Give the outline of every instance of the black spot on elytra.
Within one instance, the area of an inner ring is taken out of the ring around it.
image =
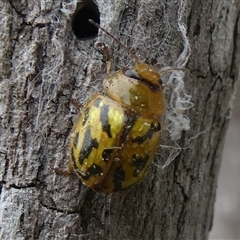
[[[114,191],[117,191],[122,189],[122,183],[124,182],[125,178],[125,172],[123,168],[119,167],[120,168],[117,168],[114,174],[113,178],[114,186],[115,186]]]
[[[155,123],[155,128],[156,132],[161,131],[161,125],[159,121],[156,125]]]
[[[88,168],[87,173],[87,175],[94,176],[98,176],[102,174],[103,172],[101,166],[97,164],[93,164],[92,166]]]
[[[79,133],[80,132],[77,132],[74,137],[73,144],[74,148],[76,148],[78,143]]]
[[[106,132],[109,138],[112,138],[111,129],[111,124],[110,126],[108,118],[109,116],[109,105],[105,105],[101,107],[100,114],[100,120],[102,124],[102,128],[104,132]]]
[[[93,103],[93,106],[97,107],[98,109],[100,105],[100,104],[102,100],[103,99],[99,98]]]
[[[134,171],[133,176],[136,177],[138,176],[140,172],[144,169],[149,160],[149,155],[147,155],[144,157],[138,157],[134,154],[131,160],[131,165],[135,167],[136,169]]]
[[[126,111],[124,115],[124,119],[123,128],[121,133],[120,142],[123,143],[127,140],[126,139],[134,124],[138,118],[138,116],[137,115],[133,115],[129,112]]]
[[[102,153],[102,160],[106,162],[108,162],[110,159],[114,150],[115,149],[104,149]]]
[[[89,117],[89,112],[90,108],[87,108],[84,113],[83,119],[82,126],[86,126],[85,125]]]
[[[101,166],[97,165],[98,164],[94,164],[90,166],[87,170],[86,174],[83,174],[79,171],[77,171],[77,173],[82,179],[86,181],[92,176],[98,176],[102,174],[103,172]]]
[[[98,139],[92,139],[91,134],[91,130],[89,127],[86,131],[83,142],[81,152],[80,150],[79,160],[80,164],[83,164],[84,159],[88,158],[93,148],[97,149],[99,145],[98,141],[96,140]]]
[[[161,126],[160,122],[156,123],[151,123],[151,125],[149,129],[146,133],[146,134],[142,136],[137,136],[134,140],[133,138],[133,142],[135,142],[139,144],[139,145],[143,143],[146,139],[151,139],[154,133],[155,133],[161,130]]]

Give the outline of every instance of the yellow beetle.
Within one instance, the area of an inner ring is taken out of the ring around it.
[[[81,113],[77,118],[70,137],[71,165],[69,172],[74,170],[85,185],[96,191],[106,193],[110,193],[124,189],[133,185],[141,180],[147,171],[154,158],[156,152],[158,148],[161,134],[161,127],[160,118],[165,112],[166,106],[160,74],[151,66],[140,62],[137,56],[132,53],[128,49],[109,33],[91,20],[89,20],[92,24],[101,29],[113,38],[133,56],[135,60],[135,64],[132,68],[127,67],[113,73],[107,75],[103,82],[107,97],[100,94],[95,94],[89,98],[83,108]]]

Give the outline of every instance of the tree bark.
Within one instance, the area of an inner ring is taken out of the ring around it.
[[[164,78],[168,108],[163,129],[162,147],[157,154],[153,164],[141,183],[126,190],[108,195],[94,192],[83,185],[75,175],[65,177],[54,174],[53,167],[66,168],[69,160],[69,136],[75,118],[80,110],[71,104],[71,99],[75,99],[82,104],[88,96],[96,92],[102,92],[102,81],[106,73],[106,65],[101,60],[102,56],[93,47],[97,38],[79,40],[74,34],[71,24],[76,13],[85,6],[83,1],[45,1],[41,0],[25,1],[2,0],[0,4],[1,30],[0,66],[1,71],[0,92],[0,141],[0,172],[1,192],[0,215],[0,239],[7,239],[182,239],[207,239],[212,223],[217,180],[225,134],[231,113],[232,99],[239,73],[240,39],[239,34],[240,26],[239,21],[240,1],[210,0],[174,0],[97,1],[101,16],[101,25],[107,29],[139,56],[141,60],[160,69],[159,65],[175,67],[186,67],[185,74],[179,75],[183,81],[179,92],[181,96],[177,100],[170,97],[176,96],[173,82],[168,82],[169,74]],[[131,64],[132,60],[124,49],[120,49],[106,34],[100,32],[98,41],[107,43],[113,52],[115,69]],[[183,94],[186,103],[182,103],[180,108],[176,107]],[[175,155],[167,161],[173,150]],[[174,109],[179,111],[172,115]],[[173,115],[173,122],[169,121]]]

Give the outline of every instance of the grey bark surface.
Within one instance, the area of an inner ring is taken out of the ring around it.
[[[184,46],[177,22],[180,5],[185,3],[184,20],[192,52],[186,67],[188,70],[184,79],[187,93],[192,96],[193,107],[186,112],[191,121],[189,130],[183,132],[181,137],[177,142],[183,149],[170,165],[163,170],[159,166],[153,164],[141,183],[129,189],[109,195],[100,194],[86,188],[75,175],[65,177],[56,175],[52,169],[57,166],[65,169],[69,160],[69,136],[75,117],[81,111],[69,102],[73,98],[81,103],[93,93],[102,91],[102,80],[106,74],[106,66],[101,60],[101,56],[93,47],[96,39],[80,41],[75,37],[71,29],[71,18],[75,11],[75,1],[10,1],[0,0],[1,31],[0,42],[0,181],[1,185],[0,220],[0,239],[158,239],[207,239],[212,223],[217,180],[225,134],[231,112],[231,102],[239,72],[240,40],[239,34],[240,26],[239,19],[240,1],[189,0],[183,1],[152,0],[118,1],[98,1],[101,15],[101,25],[110,30],[117,38],[136,52],[143,61],[158,67],[158,63],[173,67]],[[127,53],[114,43],[112,48],[116,69],[127,65],[132,62]],[[168,150],[161,148],[154,163],[163,164]],[[100,32],[99,41],[112,45],[112,39]],[[165,130],[161,145],[172,145],[170,138]]]

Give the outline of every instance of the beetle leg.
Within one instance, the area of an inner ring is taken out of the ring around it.
[[[109,74],[111,70],[113,62],[112,59],[110,52],[110,50],[108,46],[103,43],[97,43],[95,46],[101,50],[99,50],[104,56],[104,60],[102,61],[107,62],[107,74]]]

